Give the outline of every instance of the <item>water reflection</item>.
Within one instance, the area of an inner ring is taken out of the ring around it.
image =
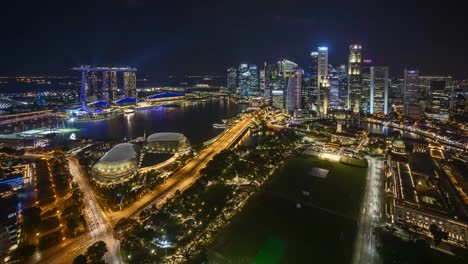
[[[365,122],[361,122],[360,125],[361,128],[365,129],[371,133],[382,134],[386,136],[392,135],[392,134],[396,132],[400,134],[403,137],[417,139],[415,138],[420,138],[421,136],[415,133],[399,129],[372,123]]]
[[[71,128],[77,128],[81,130],[75,133],[78,138],[86,137],[96,139],[110,139],[121,140],[124,138],[130,139],[143,136],[144,132],[147,135],[158,132],[163,132],[167,131],[184,133],[192,144],[199,144],[217,135],[221,131],[212,127],[212,123],[220,123],[222,119],[228,118],[236,115],[246,108],[246,105],[238,105],[227,100],[212,101],[195,103],[183,105],[179,107],[162,107],[138,110],[132,114],[122,115],[111,119],[94,121],[78,122],[68,122],[67,126]]]

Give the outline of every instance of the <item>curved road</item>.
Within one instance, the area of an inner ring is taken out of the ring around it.
[[[78,163],[75,158],[70,158],[69,165],[74,179],[79,185],[84,194],[85,210],[85,214],[90,230],[88,233],[77,238],[64,241],[59,245],[47,250],[41,254],[36,254],[31,261],[34,263],[48,263],[53,264],[68,263],[72,263],[74,258],[78,255],[85,252],[86,249],[95,242],[101,240],[105,241],[109,249],[109,253],[105,255],[107,263],[122,263],[119,250],[119,242],[113,238],[112,232],[112,228],[121,218],[137,216],[139,212],[153,204],[160,206],[164,204],[177,190],[182,191],[187,189],[200,178],[199,171],[217,154],[223,150],[231,147],[248,127],[255,116],[249,115],[229,129],[226,133],[215,142],[204,150],[179,170],[167,178],[165,182],[128,207],[120,211],[112,212],[104,212],[101,208],[95,197],[91,187],[81,171]]]

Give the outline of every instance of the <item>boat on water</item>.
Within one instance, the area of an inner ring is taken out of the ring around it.
[[[90,114],[72,115],[68,117],[68,120],[73,122],[74,121],[80,122],[81,121],[92,121],[103,120],[113,118],[118,116],[122,114],[120,111],[115,111],[111,112],[107,112]]]
[[[215,123],[214,125],[213,123],[213,128],[222,129],[228,128],[226,127],[228,126],[224,123],[219,124],[221,123]]]
[[[176,103],[170,103],[162,105],[163,107],[168,108],[179,108],[180,106],[180,104]]]
[[[124,114],[131,114],[135,113],[135,109],[133,108],[127,108],[125,109],[124,110]]]

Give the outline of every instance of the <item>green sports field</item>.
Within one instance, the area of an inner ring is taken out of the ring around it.
[[[253,264],[276,263],[349,263],[352,256],[357,218],[365,185],[366,169],[349,166],[339,163],[334,163],[311,157],[301,156],[290,159],[263,189],[260,193],[252,198],[240,214],[235,217],[230,225],[220,232],[216,240],[209,250],[211,260],[215,263],[249,263]],[[323,178],[312,176],[309,172],[314,168],[320,168],[329,170],[327,177]]]

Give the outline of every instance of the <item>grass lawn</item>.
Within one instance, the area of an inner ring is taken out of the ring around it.
[[[263,189],[260,193],[251,199],[241,213],[235,217],[230,225],[220,233],[210,250],[210,257],[214,256],[216,263],[267,263],[261,260],[274,260],[268,263],[349,263],[352,256],[358,214],[365,185],[365,177],[367,170],[338,163],[334,163],[307,156],[299,156],[289,160]],[[330,170],[327,178],[320,178],[309,175],[310,170],[316,167]],[[280,250],[267,250],[276,245]],[[308,192],[310,196],[303,196],[302,191]],[[301,204],[301,208],[297,208],[297,204]]]

